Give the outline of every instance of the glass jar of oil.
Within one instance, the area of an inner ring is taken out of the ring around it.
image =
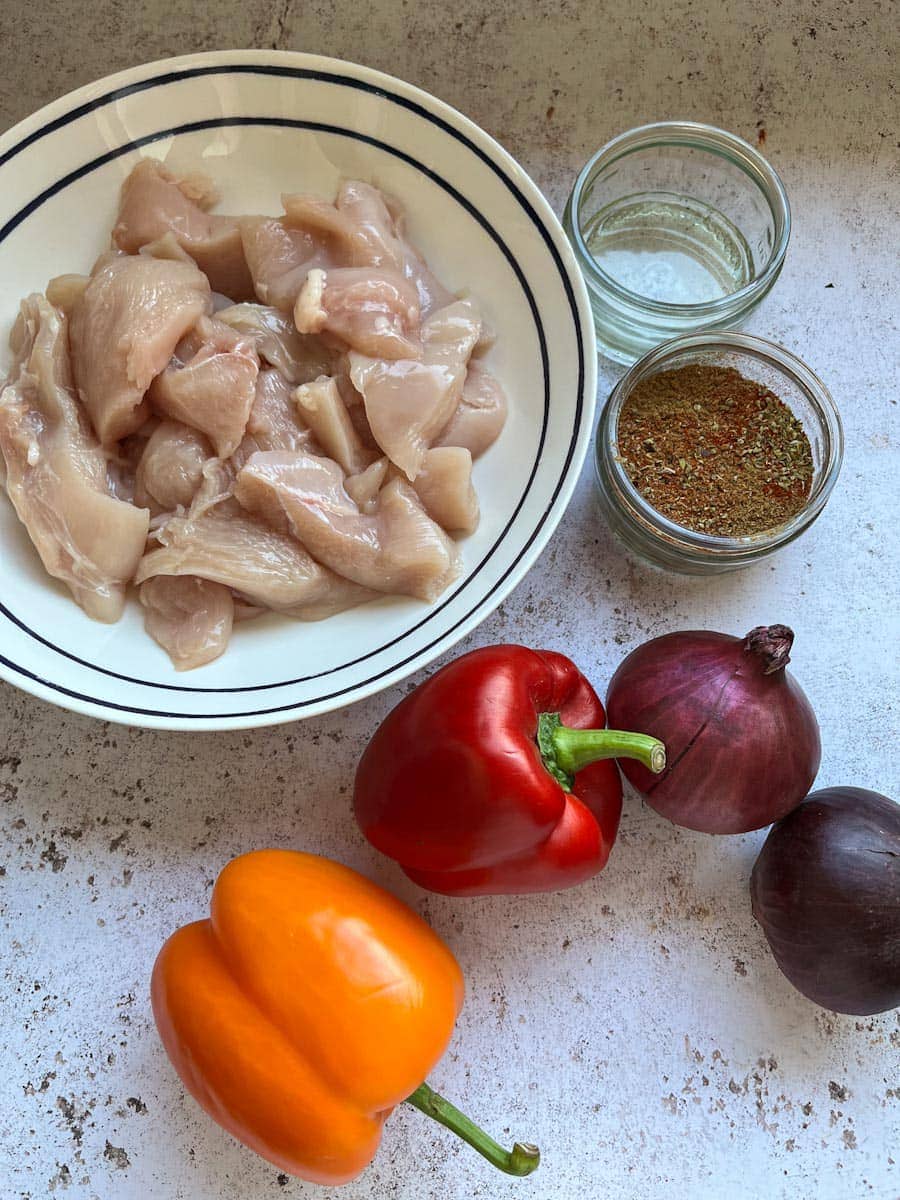
[[[615,361],[630,363],[661,341],[702,328],[738,328],[775,283],[783,264],[790,232],[790,213],[786,192],[776,172],[754,148],[736,136],[709,126],[688,122],[663,122],[634,129],[608,143],[587,163],[577,179],[563,219],[588,288],[600,350]]]

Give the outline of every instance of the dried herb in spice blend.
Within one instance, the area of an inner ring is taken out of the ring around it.
[[[712,535],[733,537],[752,535],[784,524],[803,507],[811,488],[813,472],[811,446],[800,422],[782,400],[762,384],[744,377],[734,368],[703,364],[693,364],[657,373],[639,382],[625,400],[618,419],[618,456],[637,490],[657,511],[683,527]]]

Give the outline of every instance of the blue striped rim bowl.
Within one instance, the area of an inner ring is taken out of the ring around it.
[[[136,67],[73,92],[28,118],[0,138],[0,372],[8,366],[7,337],[20,299],[62,272],[84,272],[108,243],[120,184],[141,155],[162,158],[176,170],[203,168],[221,186],[221,211],[278,213],[281,192],[304,190],[331,197],[341,177],[364,178],[396,196],[407,212],[410,235],[447,286],[474,294],[498,337],[487,359],[509,396],[510,414],[502,436],[474,466],[482,516],[478,531],[461,542],[464,573],[434,604],[392,596],[313,624],[271,616],[239,626],[225,655],[203,668],[181,675],[144,631],[140,604],[130,597],[123,619],[111,626],[91,621],[44,571],[6,496],[0,493],[0,677],[45,700],[78,712],[131,725],[188,730],[250,727],[288,721],[346,706],[421,669],[478,626],[520,582],[552,535],[570,499],[589,444],[596,389],[596,356],[592,319],[583,281],[558,221],[531,178],[492,138],[453,108],[400,80],[357,65],[311,55],[269,51],[235,51],[186,56]]]

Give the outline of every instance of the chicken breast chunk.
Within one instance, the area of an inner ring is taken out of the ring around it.
[[[245,258],[239,223],[235,217],[209,214],[206,210],[217,198],[212,182],[196,176],[180,180],[155,159],[142,159],[133,169],[123,184],[117,221],[113,229],[113,240],[116,246],[130,255],[170,233],[208,278],[212,290],[238,301],[254,298],[253,284]]]
[[[461,300],[435,312],[422,326],[423,355],[420,361],[388,361],[352,353],[349,357],[351,381],[364,398],[368,424],[377,443],[394,464],[414,481],[431,442],[445,427],[455,411],[462,393],[469,357],[480,332],[480,317],[472,301]]]
[[[136,470],[134,494],[135,502],[157,513],[173,511],[178,507],[189,508],[203,480],[203,466],[214,454],[209,442],[199,431],[179,422],[167,420],[159,423],[145,444]]]
[[[289,454],[275,452],[255,454],[237,476],[235,494],[242,505],[274,524],[285,518],[294,534],[318,560],[346,578],[376,591],[406,594],[433,601],[458,575],[461,561],[456,547],[439,526],[428,517],[411,487],[396,478],[379,492],[374,514],[363,514],[344,488],[344,474],[336,461],[303,453]]]
[[[140,601],[145,610],[144,621],[147,632],[167,652],[177,671],[190,670],[215,660],[227,649],[234,620],[234,601],[231,591],[222,585],[191,576],[156,576],[145,581],[139,588]]]
[[[154,381],[149,392],[149,398],[157,412],[193,427],[206,435],[212,443],[218,456],[226,459],[234,452],[243,437],[254,400],[259,364],[253,341],[242,337],[217,319],[204,317],[178,347],[173,361]]]
[[[472,481],[472,457],[467,449],[459,447],[440,447],[430,449],[425,453],[420,471],[412,486],[429,516],[449,532],[471,533],[477,527],[479,519],[479,505]]]
[[[215,318],[242,335],[253,339],[257,353],[269,365],[278,369],[285,378],[296,385],[307,383],[323,375],[332,375],[336,357],[335,351],[326,346],[318,336],[299,334],[291,317],[273,307],[256,304],[240,304],[218,311]]]
[[[75,383],[99,439],[106,446],[137,431],[149,413],[143,399],[153,379],[166,367],[177,344],[209,309],[211,292],[205,276],[192,264],[151,257],[109,254],[102,257],[72,311],[69,330]]]
[[[335,379],[323,376],[316,380],[297,388],[293,394],[294,401],[303,419],[308,425],[326,455],[338,462],[347,475],[359,474],[372,462],[375,455],[365,448],[349,415]]]
[[[314,560],[297,538],[269,527],[265,522],[240,509],[229,499],[225,473],[220,468],[213,470],[207,464],[204,484],[187,514],[173,516],[153,533],[158,545],[143,556],[136,574],[137,584],[157,576],[193,576],[209,580],[240,594],[253,605],[314,621],[372,599],[372,592],[335,574]]]
[[[326,255],[321,241],[304,229],[290,228],[284,219],[254,217],[241,219],[240,226],[243,249],[253,282],[256,297],[264,304],[290,313],[309,270],[316,266],[331,265],[331,259]]]
[[[123,612],[126,586],[135,571],[147,537],[149,512],[113,497],[108,480],[106,458],[77,404],[68,358],[66,318],[40,295],[32,295],[23,302],[10,339],[14,360],[9,384],[0,392],[0,452],[4,467],[6,492],[49,574],[65,583],[89,617],[106,622],[117,621]]]
[[[294,389],[278,370],[269,369],[260,371],[257,379],[255,399],[248,420],[246,434],[235,457],[242,465],[252,453],[261,450],[307,450],[312,453],[321,453],[320,448],[294,401]]]
[[[507,400],[500,382],[476,360],[470,360],[459,403],[449,422],[434,441],[434,446],[454,446],[468,449],[473,459],[477,458],[491,446],[503,429],[507,414]]]
[[[294,311],[295,325],[300,332],[310,334],[326,333],[347,346],[361,353],[390,360],[420,358],[422,353],[419,341],[419,310],[417,294],[411,284],[395,271],[364,268],[334,268],[326,271],[318,268],[310,271],[297,299]]]
[[[421,314],[423,319],[439,308],[449,305],[455,298],[437,279],[408,241],[403,232],[399,206],[390,204],[384,195],[371,184],[355,180],[347,180],[340,187],[336,202],[337,210],[354,223],[358,232],[357,237],[365,242],[365,265],[391,268],[402,274],[416,288]]]

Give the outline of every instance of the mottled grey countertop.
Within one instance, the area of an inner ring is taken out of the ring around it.
[[[185,1097],[154,1035],[146,987],[155,950],[175,925],[202,914],[213,877],[231,856],[262,844],[312,848],[360,868],[407,898],[453,945],[468,978],[468,999],[452,1047],[431,1081],[497,1133],[540,1142],[545,1162],[533,1180],[509,1183],[411,1110],[392,1116],[376,1164],[342,1193],[350,1200],[527,1196],[535,1200],[898,1199],[900,1172],[900,1015],[861,1019],[833,1016],[804,1001],[778,973],[749,911],[747,877],[762,834],[720,840],[675,829],[629,796],[618,845],[607,871],[577,891],[533,898],[455,901],[423,894],[362,842],[349,812],[348,786],[359,750],[402,688],[325,718],[267,731],[197,736],[139,732],[68,715],[2,685],[0,715],[0,1199],[238,1200],[330,1194],[285,1177],[225,1136]],[[828,383],[844,414],[848,444],[843,477],[825,514],[808,535],[767,565],[706,582],[659,576],[626,559],[596,522],[586,476],[557,535],[528,578],[467,645],[512,638],[571,652],[602,690],[619,659],[646,636],[691,626],[742,633],[755,624],[786,620],[797,630],[794,667],[819,712],[825,741],[820,784],[854,783],[900,797],[900,604],[898,341],[898,176],[897,9],[887,0],[597,2],[593,0],[335,2],[55,0],[15,7],[7,0],[0,12],[0,126],[6,127],[67,90],[137,62],[205,48],[267,46],[323,52],[387,70],[436,93],[496,135],[560,208],[577,167],[608,136],[651,119],[686,117],[715,122],[765,146],[788,186],[796,223],[784,275],[750,327],[798,351]],[[601,396],[615,373],[601,365]]]

